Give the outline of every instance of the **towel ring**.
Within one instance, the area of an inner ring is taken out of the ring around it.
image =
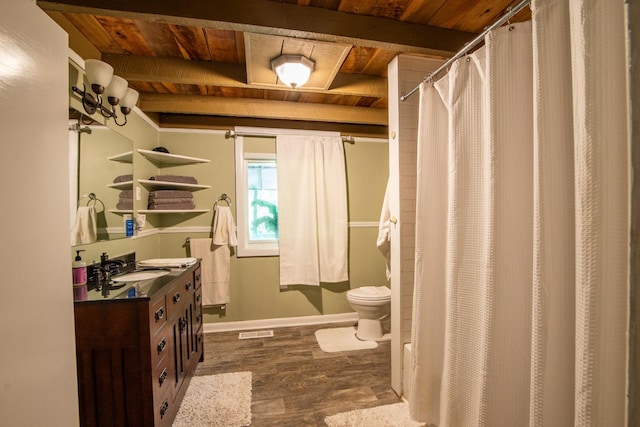
[[[218,202],[223,201],[227,203],[227,206],[231,206],[231,200],[229,196],[225,193],[223,193],[216,201],[214,204],[214,207],[217,206]]]
[[[105,206],[103,202],[97,197],[95,193],[92,193],[94,192],[84,195],[80,198],[79,203],[82,199],[86,198],[90,198],[89,199],[86,204],[86,206],[95,206],[99,202],[102,207],[103,211],[105,210]]]

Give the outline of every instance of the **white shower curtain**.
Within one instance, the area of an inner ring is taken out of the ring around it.
[[[484,47],[456,62],[442,80],[421,86],[416,233],[416,263],[412,341],[412,418],[445,427],[486,426],[618,426],[624,423],[625,383],[628,210],[626,107],[623,2],[547,0],[532,3],[533,21],[504,27],[489,34]]]
[[[280,265],[280,286],[300,284],[318,286],[321,282],[332,283],[348,281],[348,234],[346,174],[343,145],[340,136],[279,135],[276,139],[278,170],[279,249]]]

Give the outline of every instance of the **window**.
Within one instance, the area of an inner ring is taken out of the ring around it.
[[[243,137],[239,136],[236,140],[236,184],[238,241],[237,256],[241,257],[262,256],[278,256],[278,222],[277,189],[277,168],[276,157],[274,153],[250,153],[244,152]]]
[[[246,189],[247,187],[247,216],[248,238],[249,242],[277,241],[278,237],[277,183],[277,171],[275,158],[267,159],[255,157],[264,157],[264,155],[258,156],[255,154],[245,154],[245,172],[247,176]]]

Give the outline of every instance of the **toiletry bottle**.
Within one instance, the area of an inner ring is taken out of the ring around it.
[[[72,264],[73,282],[73,286],[79,286],[86,285],[87,281],[87,270],[86,263],[82,259],[79,253],[85,250],[76,250],[77,254],[75,260]]]
[[[134,221],[132,217],[132,215],[128,214],[123,215],[123,216],[125,228],[125,235],[126,237],[130,237],[134,235]]]

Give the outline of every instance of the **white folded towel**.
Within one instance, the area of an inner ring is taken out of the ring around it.
[[[97,240],[97,226],[96,211],[94,206],[80,206],[77,210],[76,219],[71,232],[71,245],[73,246],[83,244],[92,243]]]
[[[203,306],[210,306],[223,305],[229,303],[230,299],[229,287],[230,283],[230,249],[228,245],[214,245],[211,238],[191,238],[189,243],[191,255],[201,259],[201,274],[202,284]]]
[[[391,276],[390,261],[390,252],[391,247],[390,242],[391,222],[390,220],[391,214],[389,206],[389,182],[387,185],[385,192],[384,199],[379,222],[379,231],[377,239],[377,247],[386,259],[386,272],[387,280],[390,280]]]
[[[216,209],[213,228],[213,245],[220,245],[237,246],[237,240],[236,227],[230,207],[226,206],[216,206]]]
[[[191,266],[197,262],[197,258],[190,257],[188,258],[171,258],[151,259],[138,261],[138,267],[168,268],[185,268]]]

